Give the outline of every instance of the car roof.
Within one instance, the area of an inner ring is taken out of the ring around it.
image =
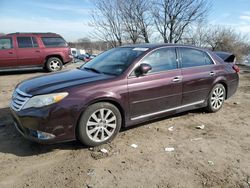
[[[125,47],[138,48],[147,48],[151,50],[154,49],[164,47],[185,47],[192,48],[205,51],[209,51],[209,50],[195,46],[191,45],[184,44],[180,44],[164,43],[155,44],[151,43],[144,43],[142,44],[137,44],[127,45],[121,46],[121,48]]]
[[[18,32],[14,33],[10,33],[5,35],[0,36],[2,37],[7,36],[15,36],[13,35],[18,36],[18,35],[22,36],[28,36],[32,35],[45,36],[53,36],[60,37],[60,35],[55,33],[47,32],[42,32],[44,33],[40,32]]]

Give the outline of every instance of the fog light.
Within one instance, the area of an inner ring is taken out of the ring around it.
[[[55,138],[55,135],[48,133],[47,133],[40,131],[36,131],[37,133],[37,138],[42,140],[46,140]]]

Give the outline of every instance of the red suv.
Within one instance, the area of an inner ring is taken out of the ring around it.
[[[7,71],[25,69],[44,68],[51,72],[54,72],[62,69],[63,65],[71,61],[72,57],[70,54],[70,49],[67,43],[60,35],[53,33],[12,33],[0,37],[0,71]]]

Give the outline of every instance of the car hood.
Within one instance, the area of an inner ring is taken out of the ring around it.
[[[70,87],[84,84],[107,79],[115,77],[111,75],[100,74],[90,71],[78,69],[74,69],[76,70],[71,70],[57,73],[53,73],[48,75],[36,77],[22,82],[17,86],[19,90],[28,94],[33,95],[37,95],[50,93],[61,89]]]

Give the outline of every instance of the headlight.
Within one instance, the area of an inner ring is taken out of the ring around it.
[[[29,99],[25,105],[24,105],[22,109],[25,109],[33,107],[38,108],[36,107],[41,107],[46,106],[51,104],[56,103],[60,101],[65,98],[69,94],[66,92],[62,93],[56,93],[44,95],[41,95],[35,96]]]

